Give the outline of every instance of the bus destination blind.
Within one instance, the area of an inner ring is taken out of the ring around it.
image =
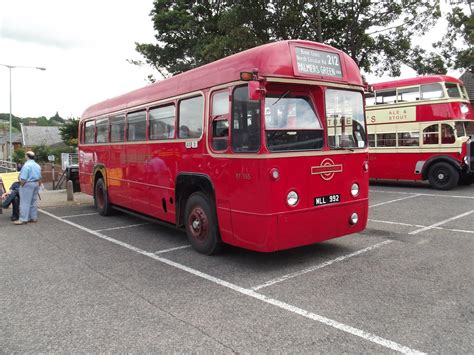
[[[296,61],[298,70],[300,74],[306,74],[322,76],[337,77],[342,77],[342,73],[339,55],[338,54],[301,47],[295,47]]]

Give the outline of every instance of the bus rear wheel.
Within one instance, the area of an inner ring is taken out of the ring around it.
[[[100,215],[104,216],[108,216],[112,214],[112,206],[109,201],[108,196],[107,190],[103,178],[99,178],[96,183],[94,189],[94,201],[95,207]]]
[[[442,190],[449,190],[453,188],[458,184],[459,178],[459,173],[451,164],[444,162],[440,162],[434,164],[429,171],[428,178],[431,186],[437,189]]]
[[[194,249],[203,254],[208,255],[216,254],[222,250],[222,244],[218,229],[215,209],[208,196],[200,192],[197,192],[192,194],[186,202],[185,213],[185,227],[187,236],[190,243]]]

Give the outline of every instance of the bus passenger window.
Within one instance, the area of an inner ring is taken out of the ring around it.
[[[395,103],[396,99],[396,90],[392,90],[388,91],[377,91],[376,94],[376,104],[382,104]]]
[[[232,133],[231,138],[233,151],[238,152],[255,152],[259,150],[261,142],[260,123],[260,101],[251,101],[248,97],[248,90],[247,86],[242,86],[235,89],[233,93],[232,110]]]
[[[453,127],[447,124],[442,124],[441,127],[441,143],[444,144],[450,144],[455,143],[455,136]]]
[[[434,124],[427,127],[423,130],[423,144],[426,145],[435,144],[439,144],[439,128],[438,124]]]
[[[383,134],[378,133],[377,136],[377,147],[396,147],[396,134],[394,133],[381,133]]]
[[[369,147],[374,147],[376,146],[375,142],[376,144],[375,138],[375,134],[368,134],[368,141]]]
[[[433,84],[429,84],[421,85],[421,91],[422,99],[430,99],[441,98],[444,96],[443,91],[441,84],[437,83],[431,83]]]
[[[175,126],[175,109],[174,105],[170,105],[152,109],[149,112],[149,140],[159,140],[170,139],[174,138]]]
[[[413,102],[419,100],[420,100],[420,88],[421,87],[417,86],[416,87],[404,88],[398,89],[398,93],[397,100],[399,102]]]
[[[179,138],[197,138],[201,137],[202,133],[203,119],[203,96],[199,96],[188,99],[181,100],[179,104],[179,130],[178,134]]]
[[[457,84],[455,83],[449,83],[447,82],[445,83],[446,87],[448,96],[452,98],[461,98],[461,92],[460,92]]]
[[[127,141],[144,141],[146,138],[146,110],[127,114]]]
[[[375,104],[375,93],[366,93],[365,96],[366,106],[376,105]]]
[[[110,141],[113,142],[123,142],[125,137],[124,133],[125,123],[125,116],[123,115],[118,115],[120,116],[111,117],[110,120]]]
[[[400,147],[413,146],[419,146],[419,132],[400,132],[397,134],[398,138],[398,146]]]
[[[96,121],[92,120],[85,123],[85,142],[86,144],[95,143],[95,122]]]
[[[96,135],[96,142],[99,143],[104,143],[108,142],[108,132],[109,126],[108,119],[106,118],[104,119],[100,119],[96,121],[96,128],[97,132]]]

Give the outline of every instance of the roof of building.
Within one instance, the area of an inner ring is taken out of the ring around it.
[[[469,97],[472,102],[474,99],[474,73],[468,70],[466,70],[461,76],[459,79],[463,82],[466,89]]]
[[[59,131],[59,127],[55,126],[29,126],[21,125],[22,133],[23,145],[28,147],[40,145],[44,145],[49,146],[62,142],[62,140]]]
[[[12,133],[12,143],[21,143],[22,141],[22,137],[20,133]],[[9,135],[7,131],[6,135],[0,135],[0,145],[2,145],[9,142]]]

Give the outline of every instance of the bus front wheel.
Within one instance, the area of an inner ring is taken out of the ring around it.
[[[112,214],[112,206],[109,201],[107,190],[103,178],[99,178],[95,184],[94,193],[94,201],[95,207],[100,215],[104,216],[108,216]]]
[[[218,230],[216,214],[214,207],[208,196],[200,192],[197,192],[192,194],[186,202],[185,213],[185,227],[187,236],[190,243],[194,249],[201,253],[208,255],[216,254],[221,250],[222,244]]]
[[[438,162],[431,167],[429,171],[428,178],[431,186],[437,189],[442,190],[449,190],[453,188],[458,184],[459,178],[459,173],[451,164],[444,162]]]

